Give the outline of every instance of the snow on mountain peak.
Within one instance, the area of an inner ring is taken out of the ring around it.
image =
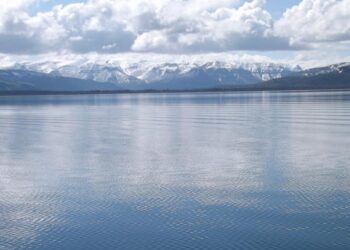
[[[209,54],[204,56],[200,55],[185,55],[181,56],[169,55],[138,54],[126,55],[121,54],[117,56],[93,56],[59,57],[49,60],[43,58],[34,61],[22,60],[13,64],[10,68],[40,72],[56,76],[60,76],[76,78],[101,82],[106,82],[124,85],[131,84],[150,84],[184,79],[193,79],[193,81],[205,80],[215,82],[218,84],[226,83],[239,84],[254,83],[260,81],[265,81],[286,76],[293,72],[300,71],[301,67],[294,67],[284,64],[272,63],[264,57],[255,57],[247,55],[238,56],[234,55]]]

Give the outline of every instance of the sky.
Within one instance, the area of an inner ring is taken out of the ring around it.
[[[14,0],[3,3],[0,12],[0,56],[15,59],[22,57],[35,59],[46,55],[51,57],[60,56],[100,55],[114,57],[127,54],[156,55],[165,55],[182,56],[219,54],[223,56],[228,55],[246,55],[266,58],[273,61],[281,61],[309,66],[346,61],[350,61],[350,0],[197,0],[47,0]]]

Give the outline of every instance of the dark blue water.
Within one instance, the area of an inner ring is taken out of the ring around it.
[[[68,96],[0,97],[0,249],[143,249],[147,250],[166,249],[284,249],[350,249],[350,92],[300,92],[296,93],[235,93]]]

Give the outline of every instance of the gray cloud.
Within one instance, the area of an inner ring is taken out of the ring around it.
[[[39,40],[35,37],[30,37],[24,34],[0,34],[0,51],[1,53],[22,54],[30,54],[43,53],[48,51],[47,48],[41,46],[41,41]]]

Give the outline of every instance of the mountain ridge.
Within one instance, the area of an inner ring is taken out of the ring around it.
[[[46,63],[42,62],[38,63],[26,63],[14,65],[13,69],[27,70],[44,73],[55,76],[75,78],[115,84],[123,88],[134,90],[149,89],[175,89],[188,88],[193,89],[204,88],[212,88],[232,85],[251,84],[287,76],[300,70],[299,68],[293,68],[287,65],[268,63],[245,63],[239,64],[220,61],[214,61],[199,63],[191,63],[187,62],[177,63],[141,63],[125,64],[121,67],[121,62],[115,62],[95,63],[89,62],[67,63],[54,63],[50,62]]]
[[[102,64],[84,63],[80,65],[59,65],[55,67],[47,64],[16,65],[15,69],[0,70],[0,91],[66,91],[70,92],[79,91],[162,91],[220,89],[225,90],[282,89],[316,89],[349,88],[350,82],[350,63],[342,63],[321,67],[303,70],[282,65],[256,63],[236,65],[236,66],[221,62],[214,61],[209,63],[199,64],[158,63],[153,65],[129,65],[125,67],[115,64]]]

